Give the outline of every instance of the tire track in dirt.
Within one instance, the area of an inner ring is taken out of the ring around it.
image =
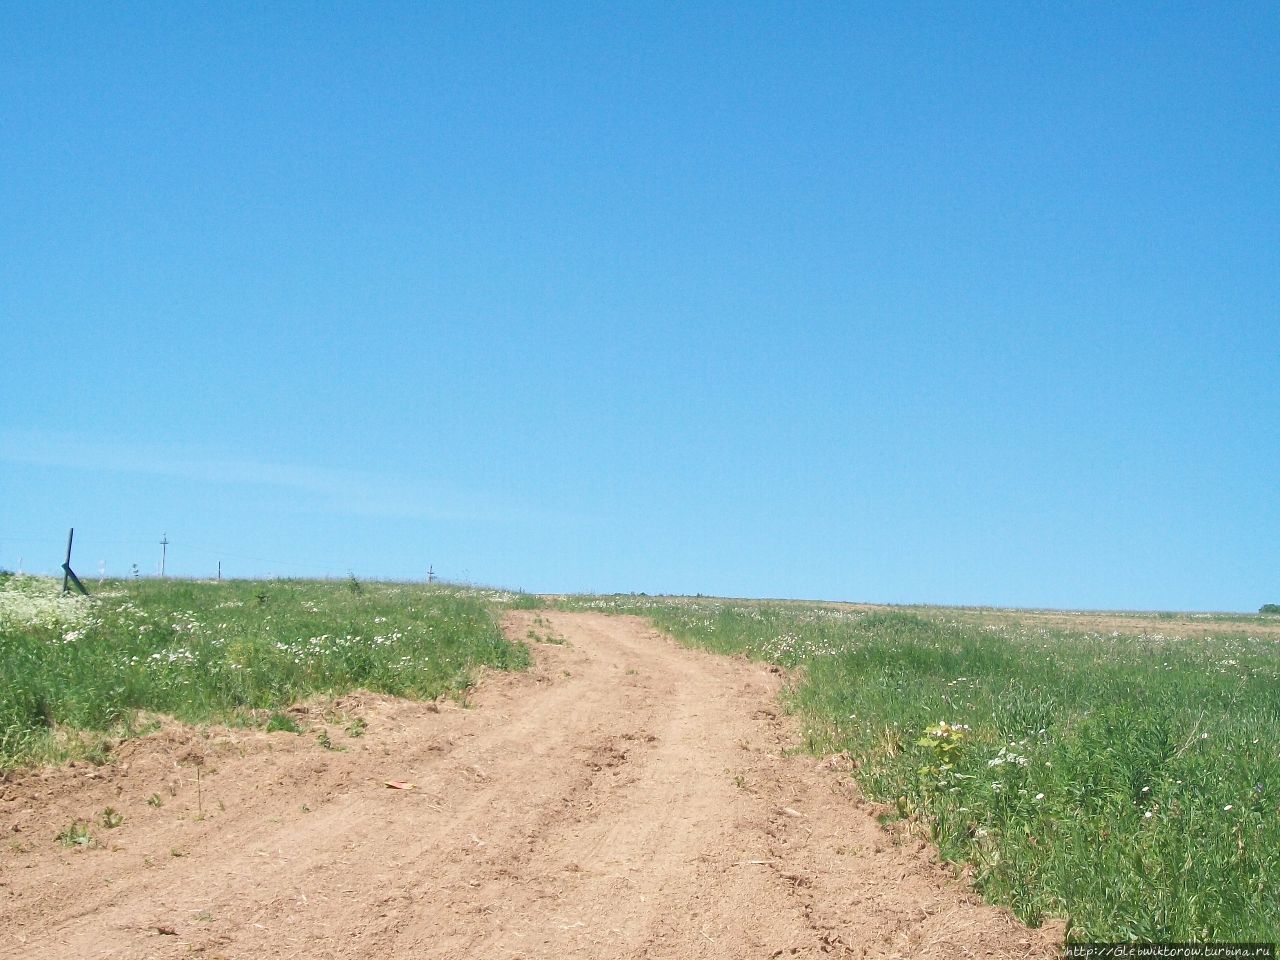
[[[588,614],[544,613],[566,645],[536,644],[536,668],[526,675],[486,674],[469,709],[364,696],[342,702],[368,719],[367,736],[342,741],[343,752],[323,750],[311,737],[222,730],[205,737],[179,729],[128,743],[113,768],[49,770],[0,787],[0,826],[11,840],[0,861],[0,956],[31,958],[521,958],[1028,957],[1054,954],[1054,938],[981,903],[932,861],[923,845],[895,845],[845,775],[788,752],[795,730],[775,707],[780,678],[761,665],[683,649],[639,619]],[[122,828],[96,831],[103,847],[70,853],[51,841],[72,817],[90,818],[108,804],[126,814]],[[507,617],[510,636],[523,638],[535,614],[516,612]],[[386,780],[411,780],[413,790],[387,790]],[[197,810],[193,770],[199,761],[202,773]],[[168,800],[158,809],[145,802],[157,790]]]

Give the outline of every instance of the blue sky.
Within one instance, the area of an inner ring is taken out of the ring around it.
[[[73,524],[81,573],[153,572],[167,532],[170,573],[248,575],[442,576],[540,590],[640,591],[1029,606],[1251,610],[1280,598],[1280,8],[1273,4],[119,4],[7,5],[0,14],[0,405],[0,567],[52,572]]]

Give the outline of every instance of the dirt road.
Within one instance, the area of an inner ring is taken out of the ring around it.
[[[774,700],[781,679],[761,665],[685,650],[634,618],[545,613],[564,645],[536,644],[537,667],[527,675],[488,674],[465,709],[364,696],[341,700],[336,707],[368,720],[363,736],[350,736],[330,713],[331,750],[311,736],[218,730],[206,737],[176,728],[123,745],[114,766],[51,770],[0,786],[0,956],[30,958],[530,958],[1023,957],[1051,954],[1050,940],[968,895],[918,844],[894,844],[844,776],[806,757],[786,755],[796,736]],[[93,845],[69,850],[53,840],[76,818],[92,821]],[[516,613],[506,626],[523,638],[534,614]],[[108,805],[125,818],[118,827],[103,827],[102,812]]]

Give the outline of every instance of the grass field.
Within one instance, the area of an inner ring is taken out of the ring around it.
[[[847,754],[861,787],[908,830],[927,833],[947,859],[969,872],[982,894],[1034,924],[1050,917],[1069,918],[1073,940],[1280,940],[1280,620],[1274,617],[1056,613],[933,608],[877,609],[837,605],[620,596],[564,598],[561,607],[645,615],[689,645],[766,660],[794,670],[786,696],[814,754]],[[417,698],[464,693],[482,665],[518,670],[530,661],[527,647],[504,640],[497,622],[502,608],[541,606],[539,597],[452,587],[331,581],[108,581],[90,599],[63,597],[50,579],[0,575],[0,771],[79,756],[105,760],[113,744],[162,714],[189,721],[289,727],[283,707],[317,696],[334,696],[358,688]]]
[[[787,697],[805,725],[808,748],[819,754],[845,752],[856,764],[855,776],[869,796],[886,803],[908,826],[928,832],[948,860],[968,866],[983,895],[1034,924],[1048,917],[1070,918],[1073,940],[1280,940],[1280,637],[1273,618],[1196,618],[1008,613],[970,610],[873,611],[817,605],[623,597],[562,600],[567,607],[642,614],[689,644],[799,668]]]
[[[183,720],[288,724],[275,710],[316,695],[336,695],[358,688],[422,699],[466,690],[480,665],[522,669],[528,662],[528,649],[502,638],[494,608],[526,601],[518,595],[422,585],[291,581],[250,582],[108,581],[89,598],[59,597],[59,583],[45,578],[2,576],[0,588],[0,770],[84,754],[101,758],[116,738],[136,732],[140,712],[168,714]]]

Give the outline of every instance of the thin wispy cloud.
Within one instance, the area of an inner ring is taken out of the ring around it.
[[[226,455],[189,444],[158,445],[145,443],[106,441],[40,431],[0,431],[0,461],[29,466],[142,475],[208,484],[275,489],[294,494],[310,507],[334,513],[387,518],[506,522],[519,518],[529,519],[529,512],[498,504],[482,503],[475,497],[365,470],[279,462]]]

